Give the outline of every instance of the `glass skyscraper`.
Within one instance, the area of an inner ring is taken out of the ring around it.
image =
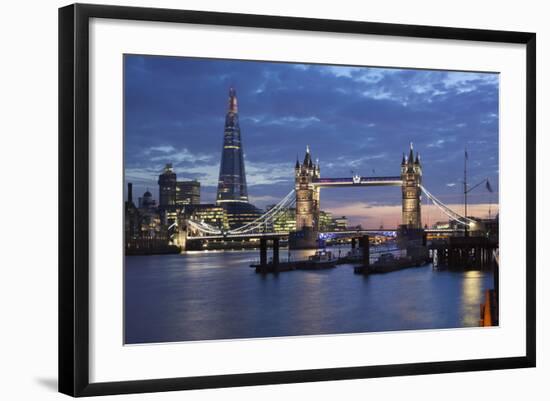
[[[216,202],[220,204],[227,202],[248,202],[247,186],[241,137],[239,122],[236,92],[234,88],[230,88],[228,110],[225,121],[224,137],[222,154],[218,186]]]
[[[243,151],[239,122],[236,92],[234,88],[230,88],[229,93],[228,110],[226,115],[224,131],[224,137],[217,194],[216,200],[217,204],[223,207],[227,214],[228,224],[230,229],[237,228],[254,221],[261,215],[261,211],[248,202],[248,196]]]

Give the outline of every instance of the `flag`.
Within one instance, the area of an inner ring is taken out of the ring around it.
[[[488,191],[492,193],[493,191],[493,190],[490,184],[489,180],[487,180],[486,183],[486,187]]]
[[[465,148],[465,159],[468,160],[468,154]]]

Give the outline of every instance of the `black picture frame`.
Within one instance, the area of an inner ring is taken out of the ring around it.
[[[536,152],[536,34],[532,33],[333,20],[164,9],[74,4],[59,9],[59,391],[72,396],[87,396],[257,385],[441,373],[534,367],[536,362],[535,312],[536,248],[535,160]],[[114,382],[90,383],[89,376],[89,183],[89,134],[88,130],[89,90],[89,22],[91,18],[151,21],[259,28],[362,34],[523,44],[526,46],[526,151],[527,155],[526,266],[526,355],[519,357],[402,364],[239,374]]]

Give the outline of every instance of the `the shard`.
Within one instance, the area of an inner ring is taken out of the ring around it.
[[[234,202],[248,202],[247,188],[241,135],[239,123],[237,100],[235,89],[231,88],[229,94],[228,110],[226,116],[225,122],[224,137],[216,202],[219,204]]]

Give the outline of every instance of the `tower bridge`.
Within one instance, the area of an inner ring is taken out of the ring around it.
[[[296,234],[292,235],[290,241],[296,248],[304,248],[311,247],[317,239],[319,231],[320,199],[321,189],[326,188],[383,186],[400,186],[402,190],[402,224],[411,229],[421,229],[421,214],[422,170],[419,154],[414,155],[412,143],[411,142],[408,157],[403,154],[400,176],[367,177],[356,175],[344,178],[321,178],[321,170],[318,162],[313,162],[309,147],[306,148],[306,153],[302,164],[297,160],[295,166],[296,219]]]
[[[401,227],[410,231],[422,231],[421,208],[423,193],[428,199],[451,219],[462,225],[472,225],[474,221],[453,211],[432,195],[422,184],[422,167],[419,154],[414,154],[412,142],[407,156],[403,154],[400,167],[400,175],[392,176],[366,176],[354,175],[350,177],[321,177],[321,169],[319,163],[313,160],[308,146],[302,163],[297,159],[294,170],[295,180],[294,188],[273,207],[255,219],[235,228],[224,230],[201,221],[186,220],[184,224],[186,228],[185,241],[202,240],[233,240],[257,238],[272,239],[276,238],[288,240],[292,248],[308,248],[315,247],[321,235],[355,236],[359,233],[355,231],[332,233],[320,233],[319,221],[321,204],[321,189],[352,187],[392,186],[401,187],[402,215]],[[296,231],[275,233],[269,231],[267,227],[293,207],[296,211]],[[436,236],[450,236],[457,230],[425,230],[425,234]],[[384,230],[366,229],[360,230],[362,234],[373,234],[380,231],[396,233],[397,229]]]

